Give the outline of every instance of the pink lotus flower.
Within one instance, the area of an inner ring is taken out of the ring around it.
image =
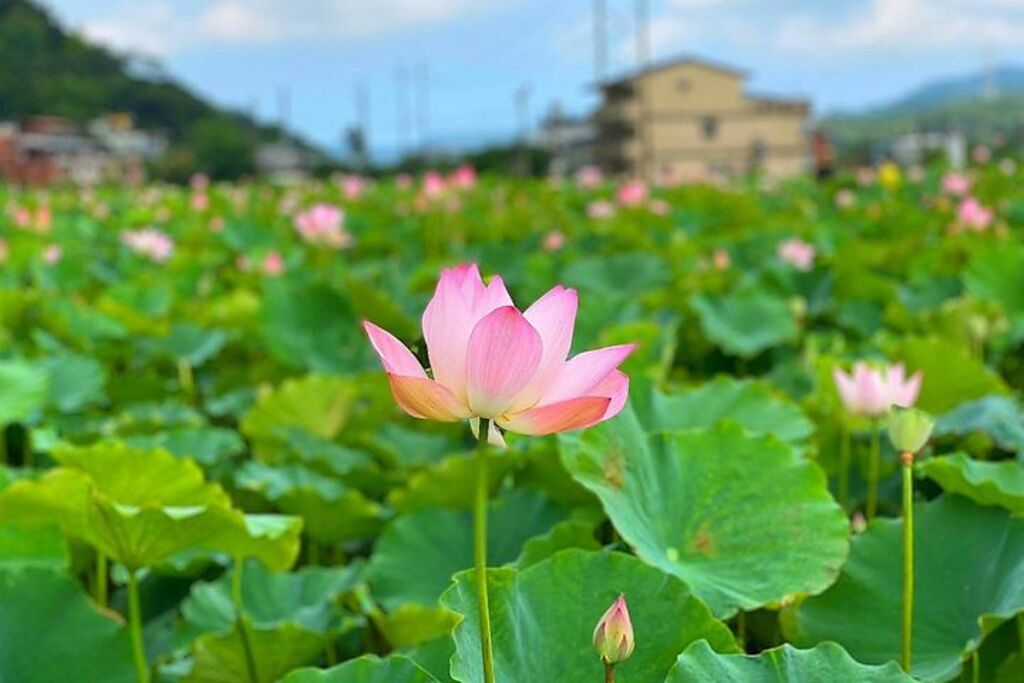
[[[919,371],[907,379],[905,375],[905,368],[902,363],[888,366],[883,370],[871,367],[862,361],[855,364],[852,373],[848,375],[839,369],[834,370],[833,377],[841,399],[845,407],[851,414],[873,417],[884,415],[894,406],[911,407],[917,400],[923,379],[923,373]]]
[[[474,168],[467,164],[463,164],[454,171],[450,176],[450,180],[453,185],[460,189],[472,189],[476,184],[477,180],[477,176]]]
[[[62,259],[62,250],[60,246],[55,244],[50,244],[44,250],[42,256],[44,263],[51,266],[56,265]]]
[[[192,209],[197,212],[202,212],[209,208],[210,202],[208,194],[204,191],[195,191],[191,197],[190,204]]]
[[[668,214],[670,210],[670,205],[665,200],[657,199],[650,200],[649,207],[651,212],[657,215],[663,216]]]
[[[542,242],[542,247],[545,251],[550,252],[558,251],[563,248],[566,242],[566,237],[561,231],[553,230],[546,234]]]
[[[633,652],[635,644],[634,632],[626,602],[624,596],[620,595],[604,614],[599,621],[593,633],[593,645],[604,663],[611,665],[619,663],[629,658]]]
[[[407,173],[401,173],[394,177],[395,186],[400,190],[407,190],[412,186],[413,182],[412,177]]]
[[[353,200],[357,199],[363,194],[367,187],[367,181],[359,175],[348,174],[343,177],[341,182],[342,190],[347,200]]]
[[[611,202],[604,200],[596,200],[587,205],[587,213],[590,218],[596,220],[605,220],[611,218],[615,212],[615,207]]]
[[[221,216],[214,216],[211,220],[209,225],[211,232],[218,233],[224,230],[225,224],[225,219]]]
[[[195,173],[190,178],[190,186],[193,191],[202,192],[208,188],[209,184],[209,178],[207,175],[200,173]]]
[[[983,145],[977,145],[972,152],[972,157],[975,162],[980,165],[984,165],[991,161],[992,155],[991,149],[987,146]]]
[[[714,251],[712,259],[712,264],[716,270],[722,271],[728,269],[731,264],[731,257],[728,251],[723,248],[719,248]]]
[[[583,189],[592,189],[601,185],[604,180],[601,170],[595,166],[584,166],[575,174],[575,181],[578,188]]]
[[[957,212],[957,221],[961,226],[977,232],[983,232],[987,230],[993,220],[994,214],[992,210],[984,206],[975,197],[968,197],[960,203]]]
[[[263,273],[269,276],[274,277],[279,276],[284,273],[285,269],[284,261],[280,253],[276,251],[271,251],[266,254],[263,260],[262,267]]]
[[[797,238],[793,238],[782,242],[778,245],[777,252],[778,258],[798,270],[803,271],[809,271],[813,266],[816,255],[816,250],[814,246]]]
[[[151,227],[126,232],[121,235],[121,242],[136,253],[144,256],[155,262],[160,263],[166,262],[173,255],[174,243],[170,237],[161,231]]]
[[[422,187],[422,194],[428,198],[433,198],[443,193],[446,189],[446,183],[443,177],[435,171],[429,171],[423,176]]]
[[[649,194],[647,184],[640,180],[629,180],[618,189],[617,198],[620,205],[629,207],[633,206],[637,206],[646,202]]]
[[[560,286],[554,287],[522,314],[514,305],[499,276],[485,286],[475,263],[443,270],[434,295],[423,314],[423,331],[432,372],[429,377],[415,357],[395,336],[367,321],[362,324],[387,373],[396,403],[412,417],[448,422],[469,419],[475,431],[481,418],[491,419],[500,429],[524,434],[541,435],[587,427],[617,415],[624,406],[628,391],[628,377],[617,368],[635,348],[630,344],[589,351],[568,359],[577,307],[577,292]],[[505,442],[497,428],[487,433],[496,445]]]
[[[843,188],[836,192],[835,201],[837,207],[844,210],[853,207],[856,201],[856,194],[848,188]]]
[[[304,241],[314,244],[320,244],[340,249],[350,246],[352,241],[351,236],[342,227],[345,216],[344,212],[339,208],[331,205],[321,203],[314,206],[309,210],[295,216],[294,222],[296,229]]]
[[[963,196],[969,193],[971,186],[971,179],[965,174],[953,171],[950,171],[943,176],[942,181],[942,189],[944,193],[955,196]]]

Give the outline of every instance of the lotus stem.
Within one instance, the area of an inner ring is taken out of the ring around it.
[[[604,678],[604,683],[614,683],[614,664],[606,662],[604,664],[605,669]]]
[[[972,669],[972,683],[980,683],[980,658],[979,649],[975,649],[972,653],[971,657]]]
[[[878,504],[878,492],[880,473],[880,427],[877,420],[873,420],[871,424],[871,441],[868,468],[868,486],[865,515],[868,523],[876,516]]]
[[[252,648],[244,618],[244,610],[242,596],[242,586],[244,571],[244,558],[238,557],[235,561],[234,571],[232,573],[231,595],[236,615],[236,625],[245,658],[248,676],[250,683],[259,683],[258,671],[256,665],[254,652]]]
[[[136,670],[138,683],[150,683],[150,674],[143,636],[140,601],[138,589],[138,576],[136,570],[130,570],[127,587],[129,607],[129,626],[133,653],[133,657]]]
[[[851,433],[845,421],[841,425],[840,446],[840,459],[838,475],[837,491],[838,501],[845,512],[848,508],[849,496],[849,482],[850,466],[851,444]]]
[[[495,679],[494,672],[486,571],[487,565],[487,511],[489,482],[487,470],[487,447],[490,425],[490,420],[481,418],[479,430],[479,443],[476,456],[477,463],[476,484],[474,503],[474,562],[482,663],[485,683],[494,683]]]
[[[909,674],[911,667],[914,588],[914,540],[913,517],[913,453],[905,452],[901,454],[902,472],[903,538],[903,589],[902,612],[902,649],[901,666]]]
[[[179,359],[177,365],[179,383],[186,396],[192,397],[195,389],[193,368],[187,360]]]
[[[95,562],[94,589],[94,596],[97,603],[100,607],[106,608],[108,605],[108,562],[105,553],[97,548]]]

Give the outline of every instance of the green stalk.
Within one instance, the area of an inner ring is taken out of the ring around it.
[[[487,510],[489,481],[487,471],[487,444],[491,420],[481,419],[479,429],[479,444],[476,455],[477,465],[476,487],[474,502],[474,565],[478,605],[482,663],[485,683],[494,683],[495,679],[494,672],[486,571],[487,563]]]
[[[870,522],[876,515],[878,503],[878,492],[880,473],[880,429],[878,420],[874,418],[871,422],[871,446],[869,455],[868,478],[868,486],[866,506],[866,519]]]
[[[94,594],[95,599],[98,605],[105,608],[108,606],[108,564],[106,554],[101,550],[97,550],[95,561]]]
[[[140,600],[138,590],[138,578],[136,570],[132,570],[129,574],[127,589],[129,605],[129,624],[133,655],[137,676],[138,683],[150,683],[150,672],[143,637]]]
[[[191,397],[193,396],[195,389],[193,368],[187,360],[179,359],[177,365],[179,384],[186,396]]]
[[[851,433],[845,421],[844,420],[841,427],[840,444],[840,459],[838,475],[838,485],[837,487],[838,501],[845,512],[848,509],[849,495],[849,482],[850,466],[851,444]]]
[[[243,616],[242,583],[244,568],[244,558],[238,557],[235,561],[234,571],[232,573],[232,589],[231,593],[236,615],[236,624],[245,657],[248,676],[250,683],[259,683],[255,657]]]
[[[972,653],[971,657],[972,667],[972,683],[980,683],[980,657],[979,650],[975,649]]]
[[[614,665],[606,662],[604,664],[605,669],[605,673],[604,678],[605,683],[614,683]]]
[[[904,523],[903,528],[903,590],[902,613],[902,649],[901,664],[904,670],[909,674],[911,666],[914,586],[914,541],[913,518],[913,453],[905,452],[901,455],[902,465],[902,499]]]

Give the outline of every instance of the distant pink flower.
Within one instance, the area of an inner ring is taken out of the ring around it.
[[[728,269],[731,264],[731,258],[729,252],[723,248],[719,248],[714,251],[712,258],[712,263],[715,269],[720,271]]]
[[[367,183],[365,179],[358,175],[350,174],[346,174],[342,179],[341,183],[343,192],[346,198],[350,200],[358,199],[362,195],[366,189]]]
[[[873,417],[884,415],[894,406],[911,407],[917,400],[923,379],[923,373],[919,371],[906,379],[904,365],[900,363],[880,369],[871,367],[862,361],[854,365],[853,372],[849,375],[839,369],[834,370],[833,376],[838,392],[846,410],[854,415]]]
[[[604,178],[600,168],[590,165],[583,167],[576,172],[575,179],[576,185],[581,189],[592,189],[598,187],[604,182]]]
[[[980,165],[984,165],[991,161],[992,155],[991,149],[987,146],[983,145],[977,145],[972,152],[972,157],[975,162]]]
[[[959,225],[965,228],[978,232],[985,232],[993,221],[994,214],[992,210],[984,206],[975,197],[967,197],[960,204],[957,210],[957,220]]]
[[[670,210],[670,205],[665,201],[661,199],[652,199],[649,203],[649,207],[652,213],[663,216],[668,214]]]
[[[611,202],[604,200],[596,200],[587,205],[587,214],[591,219],[600,220],[604,220],[612,217],[615,212],[615,207]]]
[[[863,187],[871,185],[874,181],[876,177],[876,171],[871,167],[859,167],[856,171],[855,176],[858,184]]]
[[[191,207],[194,211],[201,212],[205,211],[209,206],[210,202],[209,197],[205,191],[197,191],[192,194],[190,202]]]
[[[21,228],[25,228],[29,227],[32,221],[32,214],[27,208],[19,207],[13,211],[13,219],[17,227]]]
[[[848,188],[843,188],[836,193],[835,200],[836,206],[841,209],[849,209],[856,203],[856,194]]]
[[[403,190],[407,190],[412,186],[413,182],[412,177],[407,173],[400,173],[394,178],[395,185],[398,189]]]
[[[566,236],[560,231],[556,230],[552,230],[545,235],[542,244],[543,249],[548,252],[553,252],[561,250],[564,246],[566,242]]]
[[[617,194],[617,201],[623,206],[631,207],[640,205],[646,202],[649,194],[647,184],[641,180],[630,180],[621,185]]]
[[[472,189],[476,184],[477,180],[477,176],[474,168],[467,164],[463,164],[456,169],[450,176],[450,180],[452,185],[460,189]]]
[[[395,336],[367,321],[362,323],[387,373],[395,400],[405,412],[416,418],[450,422],[469,419],[476,430],[481,418],[490,419],[502,430],[539,435],[584,428],[615,416],[624,406],[628,391],[628,377],[617,368],[635,348],[630,344],[589,351],[567,360],[577,309],[577,292],[558,285],[522,313],[515,307],[499,276],[485,286],[475,263],[443,270],[434,295],[423,314],[423,333],[432,372],[429,377],[416,358]],[[495,428],[488,433],[495,443],[504,444],[501,433]]]
[[[971,179],[966,174],[954,171],[950,171],[945,174],[942,179],[942,189],[944,193],[955,196],[963,196],[968,194],[971,188]]]
[[[36,231],[42,234],[48,233],[52,226],[52,213],[50,207],[46,205],[38,207],[35,213],[34,222]]]
[[[211,219],[210,224],[210,228],[211,232],[218,233],[224,229],[225,225],[225,219],[221,216],[216,216]]]
[[[55,244],[50,244],[44,250],[42,256],[44,263],[51,266],[55,265],[62,259],[62,250],[60,246]]]
[[[274,277],[278,276],[284,273],[285,269],[285,265],[282,257],[278,251],[270,251],[265,256],[263,260],[262,267],[264,274]]]
[[[422,194],[428,198],[433,198],[443,193],[446,189],[446,183],[443,177],[435,171],[428,171],[424,176],[422,182]]]
[[[173,255],[174,243],[170,237],[161,231],[151,227],[124,232],[121,237],[121,242],[134,252],[158,263],[166,262]]]
[[[814,246],[797,238],[793,238],[782,242],[778,246],[777,251],[777,255],[779,259],[796,269],[802,271],[809,271],[813,266],[816,255],[816,250]]]
[[[200,173],[195,173],[190,178],[190,186],[193,191],[198,192],[203,192],[209,187],[209,178],[207,175]]]
[[[321,203],[315,205],[307,211],[296,215],[294,221],[295,227],[304,241],[314,244],[320,244],[339,249],[350,246],[352,241],[351,236],[344,230],[343,225],[345,214],[340,208],[330,205]]]

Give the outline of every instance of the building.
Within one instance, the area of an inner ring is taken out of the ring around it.
[[[288,140],[263,144],[258,147],[255,154],[256,167],[260,174],[276,184],[287,185],[299,184],[308,180],[314,160],[309,152],[301,149]]]
[[[808,130],[810,110],[808,101],[751,95],[744,91],[745,72],[700,59],[682,58],[649,67],[634,74],[600,84],[603,101],[594,116],[597,129],[595,161],[607,171],[648,177],[663,174],[690,180],[713,176],[734,176],[756,171],[772,177],[792,176],[805,170],[809,162]]]
[[[555,175],[561,175],[571,173],[594,163],[594,140],[596,136],[596,128],[591,117],[574,117],[566,115],[559,105],[554,105],[542,122],[536,143],[551,155],[550,172]]]

